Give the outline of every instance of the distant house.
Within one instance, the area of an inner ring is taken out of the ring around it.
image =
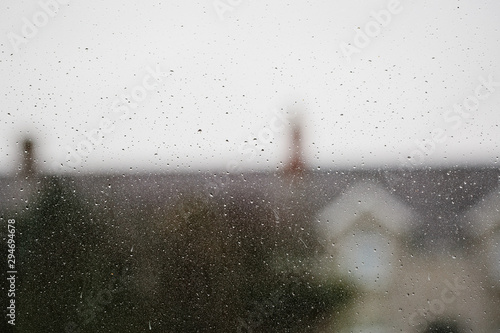
[[[324,278],[330,269],[332,275],[341,273],[360,284],[362,296],[352,309],[353,317],[345,324],[347,332],[422,332],[429,324],[449,321],[455,322],[462,331],[472,327],[485,332],[494,332],[498,329],[499,304],[500,259],[498,248],[500,214],[497,209],[500,199],[497,192],[491,193],[467,213],[469,223],[460,222],[475,234],[467,239],[465,231],[450,235],[448,241],[441,241],[446,235],[426,237],[425,233],[435,233],[442,229],[447,230],[446,221],[422,224],[419,216],[430,216],[428,212],[420,212],[412,207],[412,200],[405,202],[392,193],[386,182],[369,179],[351,184],[317,214],[316,220],[326,257],[318,268],[319,276]],[[497,285],[495,293],[489,293],[479,286]],[[325,332],[338,328],[336,324],[325,327]],[[436,171],[427,171],[429,177],[436,177]],[[494,236],[483,236],[488,229]],[[482,266],[489,265],[489,274]],[[474,228],[475,223],[485,226]],[[482,237],[478,240],[479,229]],[[476,247],[472,252],[470,246]]]
[[[380,291],[394,280],[399,260],[403,254],[413,217],[409,207],[389,193],[382,185],[369,181],[355,183],[323,209],[317,216],[317,227],[321,229],[322,239],[327,255],[333,255],[340,270],[359,282],[368,290]]]

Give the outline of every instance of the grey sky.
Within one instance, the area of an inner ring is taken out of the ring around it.
[[[480,84],[479,77],[500,79],[500,1],[400,1],[401,11],[362,49],[348,60],[341,51],[341,42],[353,44],[356,31],[375,19],[369,14],[387,8],[390,1],[242,1],[220,19],[215,9],[213,0],[152,2],[71,0],[65,5],[16,52],[9,38],[9,32],[22,36],[23,18],[30,20],[41,8],[37,1],[3,0],[0,15],[0,81],[2,96],[0,131],[0,173],[12,173],[17,166],[18,141],[27,133],[36,140],[44,170],[54,170],[55,165],[65,164],[68,147],[75,149],[85,138],[82,133],[97,129],[102,118],[115,120],[115,126],[78,165],[77,170],[87,172],[98,170],[199,170],[225,168],[229,160],[236,160],[242,168],[275,169],[285,157],[289,135],[286,130],[276,131],[274,141],[260,146],[256,157],[243,153],[241,148],[247,138],[258,136],[273,118],[271,110],[296,106],[302,109],[306,158],[310,166],[337,167],[398,165],[419,146],[414,142],[430,138],[433,130],[443,128],[448,139],[436,144],[430,155],[416,162],[433,165],[477,163],[495,165],[499,155],[500,87],[479,103],[478,109],[460,123],[444,121],[444,113],[473,93]],[[160,68],[168,74],[124,120],[111,110],[113,101],[141,83],[149,67]]]

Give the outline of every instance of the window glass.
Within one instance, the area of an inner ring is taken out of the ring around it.
[[[1,307],[0,332],[263,332],[500,332],[500,183],[498,135],[500,122],[500,2],[488,0],[257,1],[253,0],[136,1],[4,0],[0,5],[0,207]]]

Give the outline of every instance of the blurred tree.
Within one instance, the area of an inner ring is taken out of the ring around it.
[[[19,328],[22,332],[129,332],[148,331],[150,326],[160,332],[257,332],[273,331],[302,332],[313,331],[320,319],[341,311],[353,296],[353,287],[344,284],[319,282],[315,280],[308,265],[304,264],[312,254],[302,249],[304,243],[290,237],[284,217],[277,224],[275,211],[266,202],[238,196],[224,201],[194,197],[181,200],[175,205],[164,210],[153,207],[145,207],[126,216],[110,207],[102,211],[93,209],[80,197],[70,179],[50,177],[43,180],[43,188],[37,201],[29,206],[22,220],[21,274]],[[113,225],[127,226],[126,234],[113,232]],[[277,257],[288,262],[289,266],[276,266]]]
[[[19,223],[21,232],[20,262],[19,269],[21,276],[19,298],[19,329],[24,332],[76,332],[95,331],[96,312],[102,311],[94,296],[89,300],[88,295],[97,295],[100,290],[105,289],[110,278],[108,256],[108,237],[105,224],[95,220],[86,206],[78,196],[74,187],[69,179],[54,177],[42,178],[42,189],[37,201],[29,207]],[[73,323],[71,329],[67,328],[68,323]]]
[[[349,285],[337,283],[327,284],[316,282],[308,272],[298,275],[286,271],[276,272],[272,263],[278,247],[286,240],[278,239],[282,234],[276,229],[273,211],[263,203],[258,204],[250,200],[235,200],[230,203],[217,203],[201,199],[186,199],[177,206],[165,224],[162,234],[163,246],[162,268],[161,284],[162,314],[164,328],[177,332],[245,332],[272,331],[303,332],[314,328],[319,318],[343,307],[352,298],[354,291]]]

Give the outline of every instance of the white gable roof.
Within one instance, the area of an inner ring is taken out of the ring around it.
[[[385,228],[395,234],[405,233],[409,231],[409,224],[413,215],[409,207],[392,195],[384,188],[380,185],[370,181],[363,181],[355,184],[351,187],[339,198],[331,203],[318,214],[317,219],[321,229],[325,231],[329,237],[335,238],[347,231],[360,216],[367,213],[374,217]]]

